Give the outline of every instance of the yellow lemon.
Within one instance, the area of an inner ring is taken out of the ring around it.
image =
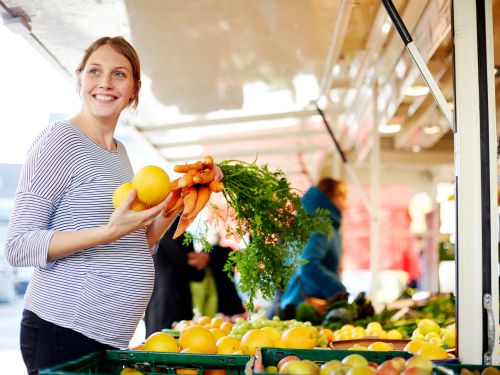
[[[389,344],[384,342],[378,341],[371,343],[368,347],[369,350],[374,351],[392,351],[395,349]]]
[[[264,327],[260,329],[265,332],[273,341],[274,342],[281,339],[281,333],[276,328],[272,327]]]
[[[288,348],[299,349],[313,349],[316,345],[316,332],[308,327],[300,326],[292,327],[286,330],[281,336],[281,340]]]
[[[424,336],[430,332],[434,332],[438,334],[440,333],[440,327],[435,321],[426,318],[419,321],[418,320],[417,327],[422,335],[423,334]]]
[[[245,333],[241,340],[241,349],[244,354],[255,355],[256,349],[263,347],[273,347],[273,340],[263,331],[259,329],[251,329]]]
[[[176,339],[168,333],[161,332],[157,332],[152,334],[146,339],[143,350],[147,351],[164,352],[178,352],[179,350],[178,344]]]
[[[150,205],[156,205],[166,198],[170,190],[170,179],[167,173],[162,168],[151,165],[142,168],[135,174],[131,184],[137,192],[137,197],[140,201]]]
[[[443,348],[433,344],[427,344],[419,349],[416,354],[418,354],[425,358],[432,360],[439,360],[448,359],[448,354]]]
[[[240,342],[237,338],[229,336],[226,336],[221,338],[216,342],[217,350],[217,354],[232,354],[241,349],[241,344]]]
[[[413,354],[416,354],[420,348],[421,349],[423,346],[427,345],[427,342],[422,339],[413,339],[407,343],[403,350]]]
[[[401,332],[396,329],[393,329],[387,332],[387,338],[390,339],[402,339],[402,335]]]
[[[117,188],[115,190],[112,197],[113,206],[116,208],[120,207],[128,196],[130,192],[133,187],[131,182],[125,182]],[[149,208],[149,206],[135,198],[130,207],[134,210],[139,211]]]
[[[189,348],[194,349],[206,354],[215,354],[217,350],[216,341],[213,335],[208,328],[200,326],[191,326],[186,328],[180,333],[179,342],[181,349]]]

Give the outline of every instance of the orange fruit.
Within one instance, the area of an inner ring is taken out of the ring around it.
[[[213,335],[216,341],[221,338],[225,336],[226,336],[225,332],[218,328],[209,328],[209,330]]]
[[[327,328],[324,328],[320,330],[321,335],[322,334],[325,335],[328,341],[329,342],[333,341],[333,332],[332,330]]]
[[[224,322],[222,318],[220,317],[215,317],[211,319],[210,326],[212,328],[220,328],[221,324]]]
[[[211,318],[208,316],[201,316],[201,317],[197,319],[195,323],[198,325],[205,326],[209,325],[211,321]]]
[[[131,182],[126,182],[121,185],[115,189],[112,198],[113,206],[116,208],[120,207],[128,196],[130,192],[133,187]],[[138,211],[144,210],[150,207],[136,198],[135,198],[131,205],[131,209]]]
[[[122,370],[121,369],[120,375],[144,375],[143,373],[137,370],[130,368],[127,367]]]
[[[273,340],[263,331],[259,329],[251,329],[245,333],[241,340],[241,349],[244,354],[255,355],[256,349],[262,347],[273,347]]]
[[[186,328],[180,333],[179,342],[181,349],[185,349],[188,348],[200,351],[201,353],[210,354],[215,354],[217,350],[215,338],[208,328],[200,326],[191,326]]]
[[[204,375],[226,375],[227,373],[225,369],[205,369],[204,371]]]
[[[241,349],[241,344],[239,340],[235,337],[229,336],[225,336],[216,341],[217,350],[217,354],[233,354]]]
[[[170,179],[167,173],[162,168],[150,165],[152,166],[146,166],[140,169],[135,175],[132,181],[132,185],[137,192],[137,197],[140,201],[150,205],[156,205],[165,199],[170,191]]]
[[[147,351],[166,352],[179,352],[179,347],[177,341],[174,337],[167,333],[161,332],[157,332],[150,335],[146,340],[143,350]]]
[[[225,321],[218,327],[225,332],[227,334],[229,334],[231,332],[233,325],[231,322]]]
[[[179,368],[175,369],[175,371],[176,374],[192,375],[196,375],[198,374],[198,370],[194,368]]]
[[[140,344],[139,344],[131,348],[131,350],[144,350],[144,345],[146,344],[142,343]]]
[[[281,340],[288,348],[301,349],[311,349],[315,347],[317,342],[316,337],[316,332],[309,328],[304,326],[298,326],[287,329],[281,336]]]

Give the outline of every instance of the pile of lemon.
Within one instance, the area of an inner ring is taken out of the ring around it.
[[[412,340],[416,339],[421,340],[428,342],[437,346],[444,346],[450,348],[456,348],[456,332],[455,323],[443,328],[437,323],[431,319],[427,319],[422,319],[417,322],[417,328],[413,332],[411,338]]]
[[[382,325],[378,322],[369,322],[366,327],[358,326],[354,326],[350,324],[345,324],[339,329],[333,331],[333,340],[336,341],[359,339],[369,336],[372,337],[378,337],[381,339],[402,339],[402,333],[396,329],[394,329],[387,331],[383,329]]]

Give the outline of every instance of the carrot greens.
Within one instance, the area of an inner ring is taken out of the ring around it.
[[[294,270],[301,262],[300,256],[307,239],[316,232],[332,233],[331,223],[328,217],[329,211],[325,209],[318,209],[309,213],[301,206],[299,191],[293,189],[281,170],[271,172],[266,165],[259,165],[236,160],[225,160],[217,164],[224,174],[222,181],[224,185],[223,195],[234,214],[234,220],[227,228],[227,232],[244,241],[243,249],[231,252],[224,270],[229,271],[236,267],[240,275],[238,288],[249,297],[246,303],[249,310],[253,311],[253,302],[259,292],[266,299],[272,299],[277,288],[286,285]],[[196,239],[191,234],[188,240]],[[201,239],[201,243],[206,243],[206,239]]]

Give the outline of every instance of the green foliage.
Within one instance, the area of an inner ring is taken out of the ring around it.
[[[255,162],[249,163],[236,160],[225,160],[218,164],[224,175],[222,181],[224,185],[223,195],[229,206],[233,209],[236,225],[233,230],[228,226],[230,234],[244,239],[248,235],[251,239],[245,243],[245,248],[231,253],[225,270],[230,271],[235,265],[240,273],[238,288],[248,295],[247,307],[253,311],[253,302],[259,291],[265,299],[272,299],[278,287],[286,284],[296,267],[301,263],[300,256],[305,245],[310,236],[317,232],[333,234],[328,209],[318,209],[311,214],[307,213],[301,204],[300,197],[281,171],[271,172],[266,165],[259,166]]]
[[[318,309],[314,306],[305,302],[303,302],[298,305],[296,312],[296,318],[298,321],[305,322],[309,321],[313,325],[317,325],[321,323],[321,319],[322,317]]]

